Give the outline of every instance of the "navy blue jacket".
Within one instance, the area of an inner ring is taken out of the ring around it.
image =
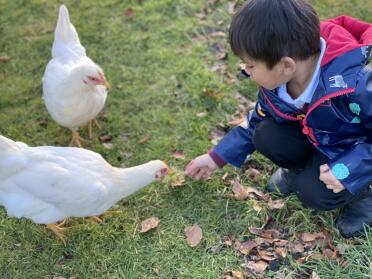
[[[247,114],[247,123],[233,128],[225,137],[210,153],[213,159],[221,166],[221,162],[226,162],[237,167],[241,166],[249,155],[255,150],[252,139],[256,125],[265,118],[273,117],[278,123],[290,121],[299,121],[303,128],[303,132],[314,146],[329,158],[328,164],[336,177],[350,193],[355,193],[372,182],[372,69],[366,66],[372,54],[372,25],[347,16],[341,16],[321,23],[321,35],[327,42],[326,51],[321,64],[321,71],[319,83],[306,113],[278,97],[277,90],[259,89],[258,100],[255,108]]]

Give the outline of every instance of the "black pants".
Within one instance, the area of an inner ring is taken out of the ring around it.
[[[319,180],[320,170],[320,165],[324,164],[328,162],[328,158],[312,146],[307,137],[302,134],[300,123],[292,123],[278,124],[274,119],[270,118],[259,123],[256,128],[254,133],[253,140],[256,149],[280,167],[291,169],[302,169],[296,176],[292,184],[294,192],[305,206],[324,211],[342,207],[350,202],[359,195],[352,194],[346,190],[336,193],[326,188],[325,184]]]

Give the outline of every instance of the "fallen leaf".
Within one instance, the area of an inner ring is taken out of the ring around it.
[[[193,43],[194,42],[206,42],[208,40],[205,36],[201,35],[198,35],[192,38]]]
[[[147,143],[150,139],[150,136],[149,135],[145,135],[139,142],[139,144],[143,144]]]
[[[288,240],[280,239],[275,239],[274,242],[275,246],[280,247],[286,246],[288,242]]]
[[[238,271],[232,271],[233,277],[233,278],[240,279],[244,279],[244,274],[242,272]]]
[[[285,201],[281,199],[276,199],[278,200],[269,200],[269,201],[268,205],[270,209],[280,209],[284,207],[285,203]]]
[[[252,261],[248,261],[245,265],[245,267],[246,267],[252,271],[258,273],[262,273],[267,268],[268,264],[267,262],[261,260],[257,262]]]
[[[257,251],[261,259],[262,259],[269,262],[276,259],[277,258],[275,253],[273,252],[262,249],[257,249]]]
[[[157,217],[151,217],[141,222],[141,233],[144,233],[148,231],[157,227],[160,221]]]
[[[256,169],[250,167],[245,173],[247,174],[249,178],[253,180],[255,182],[259,182],[261,177],[261,173]],[[243,121],[245,121],[245,118],[243,118]]]
[[[228,172],[225,172],[221,179],[223,180],[221,181],[226,181],[227,178],[229,174]]]
[[[3,56],[0,56],[0,63],[6,63],[10,61],[11,59],[12,58],[6,55]]]
[[[300,239],[305,242],[308,242],[313,241],[319,238],[320,238],[324,239],[325,237],[325,236],[322,232],[318,233],[305,233],[307,232],[300,234]]]
[[[201,113],[197,113],[196,115],[201,118],[206,117],[207,116],[207,112],[199,112]]]
[[[288,249],[290,253],[303,253],[304,251],[304,247],[300,242],[296,240],[297,241],[290,241],[288,244]]]
[[[100,135],[99,138],[100,142],[104,143],[111,142],[112,138],[112,136],[110,135]]]
[[[286,258],[287,254],[287,250],[283,247],[277,247],[276,246],[275,251],[281,258]]]
[[[174,151],[172,155],[175,159],[180,160],[184,160],[185,158],[185,154],[181,151]]]
[[[196,223],[195,225],[186,227],[185,232],[187,240],[188,245],[192,247],[196,247],[200,242],[202,238],[202,230]]]
[[[245,187],[241,185],[241,184],[238,179],[236,179],[233,181],[233,185],[232,190],[234,194],[235,199],[238,200],[243,200],[249,197],[249,193]]]
[[[113,148],[113,144],[111,143],[105,143],[105,142],[101,144],[107,149],[112,149]]]
[[[235,241],[235,236],[231,235],[226,235],[228,236],[223,236],[221,240],[222,244],[228,247],[232,246],[234,239]]]
[[[241,253],[245,255],[248,255],[253,248],[257,247],[257,243],[256,243],[253,241],[249,240],[241,243],[241,242],[237,240],[235,243],[235,249]]]
[[[258,213],[262,210],[262,207],[258,205],[258,203],[254,200],[251,202],[253,203],[252,206],[254,210]]]
[[[323,255],[326,259],[333,260],[337,258],[337,252],[335,249],[334,251],[330,249],[326,248],[328,249],[324,249],[322,255],[323,253]]]
[[[246,187],[246,191],[247,190],[249,194],[252,193],[260,200],[266,201],[270,200],[270,196],[267,194],[266,194],[259,190],[253,187]]]
[[[212,99],[216,100],[220,99],[220,97],[217,92],[210,88],[204,88],[203,93],[204,96],[209,98]]]
[[[176,169],[171,169],[171,170],[170,174],[166,177],[165,177],[163,181],[168,185],[169,185],[172,187],[179,187],[184,185],[185,181],[185,176],[183,172]]]

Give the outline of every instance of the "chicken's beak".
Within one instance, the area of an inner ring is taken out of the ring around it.
[[[112,88],[111,87],[111,86],[107,80],[106,79],[104,75],[100,73],[99,74],[100,78],[99,80],[99,84],[104,86],[108,89]]]
[[[112,88],[111,87],[111,86],[108,81],[104,78],[103,80],[103,84],[101,85],[103,85],[108,89]]]

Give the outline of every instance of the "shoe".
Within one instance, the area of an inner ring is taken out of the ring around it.
[[[343,237],[348,238],[360,235],[364,232],[364,225],[372,225],[372,185],[370,185],[361,196],[357,198],[349,204],[345,206],[341,215],[337,223],[340,232]]]
[[[279,168],[278,170],[274,172],[269,181],[266,188],[268,192],[272,192],[272,193],[276,192],[279,193],[284,196],[288,196],[289,194],[293,192],[293,190],[291,184],[294,178],[300,171],[301,170],[291,170],[283,168]]]

